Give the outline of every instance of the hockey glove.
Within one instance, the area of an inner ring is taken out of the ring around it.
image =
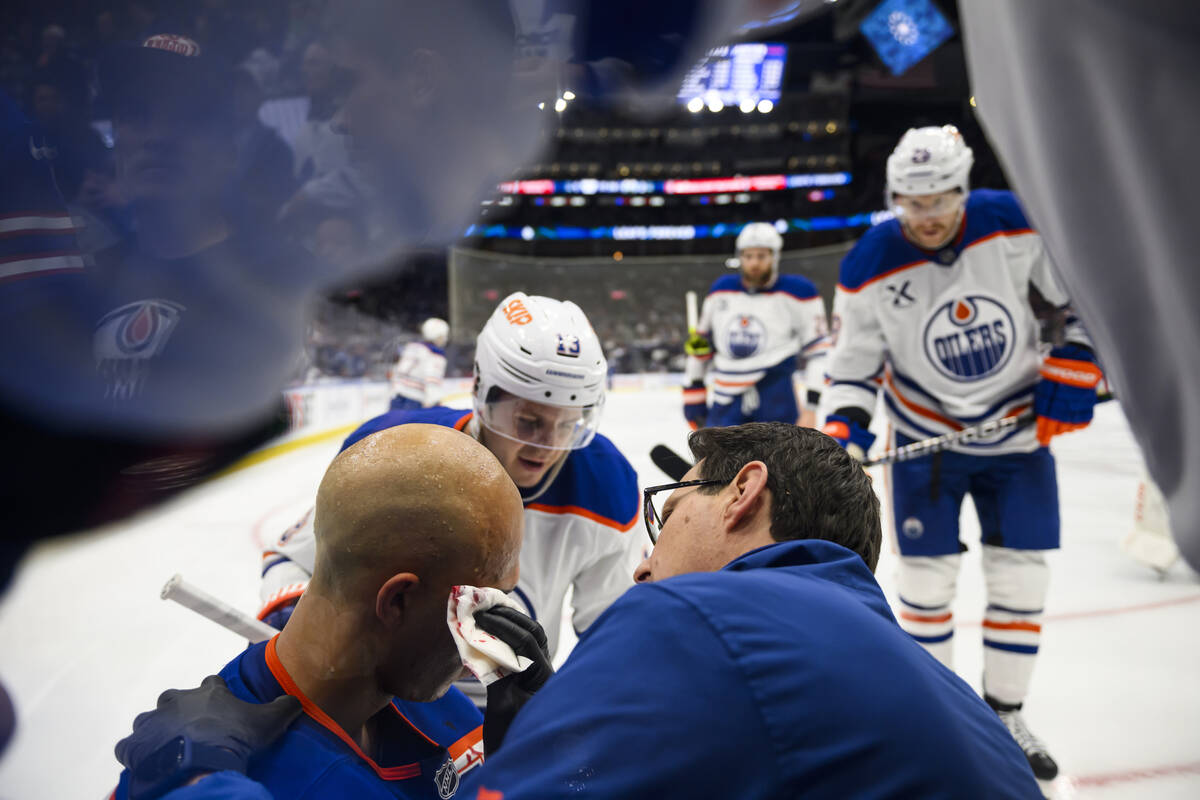
[[[697,430],[705,426],[707,414],[707,393],[703,380],[696,380],[683,389],[683,406],[684,416],[692,430]]]
[[[877,437],[857,422],[844,415],[836,414],[831,414],[826,419],[822,432],[834,439],[857,461],[861,462],[865,460],[867,453]]]
[[[130,772],[129,800],[154,798],[198,774],[228,770],[244,772],[249,759],[275,742],[302,711],[299,699],[286,694],[266,704],[248,703],[236,697],[216,675],[205,678],[199,688],[187,690],[167,690],[159,696],[156,710],[139,714],[134,720],[132,734],[117,743],[114,755]]]
[[[1053,349],[1041,368],[1042,380],[1035,386],[1034,409],[1037,419],[1037,437],[1040,444],[1046,447],[1053,436],[1086,427],[1092,420],[1094,407],[1097,398],[1096,387],[1103,376],[1090,349],[1079,345],[1070,344]]]
[[[701,334],[693,332],[685,342],[684,347],[685,353],[689,356],[704,359],[711,357],[712,353],[712,346],[709,340]]]
[[[474,615],[477,626],[509,645],[518,656],[524,656],[533,662],[521,672],[512,674],[491,683],[487,688],[487,705],[484,717],[483,738],[485,757],[490,757],[498,750],[511,723],[521,708],[545,683],[554,672],[548,650],[545,632],[536,621],[516,610],[505,606],[495,606]]]

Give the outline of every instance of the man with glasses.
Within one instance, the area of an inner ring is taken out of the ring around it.
[[[1021,745],[1038,779],[1053,780],[1058,766],[1021,717],[1040,640],[1041,620],[1049,577],[1044,552],[1059,547],[1059,513],[1054,459],[1048,448],[1051,437],[1089,424],[1101,374],[1086,331],[1066,310],[1069,299],[1056,281],[1046,249],[1010,192],[967,189],[973,153],[953,126],[909,129],[887,161],[887,202],[896,217],[869,229],[842,262],[834,305],[833,344],[822,406],[828,413],[825,430],[861,459],[876,437],[868,430],[881,384],[896,446],[1032,411],[1037,423],[958,444],[943,453],[894,464],[888,482],[901,560],[898,583],[902,626],[945,665],[952,667],[954,623],[952,609],[961,554],[959,519],[962,500],[969,492],[979,515],[988,604],[983,625],[985,697]],[[1044,353],[1031,297],[1058,309],[1065,324]]]
[[[1022,753],[997,718],[966,684],[922,650],[899,628],[873,575],[881,543],[879,505],[869,478],[835,441],[817,431],[784,423],[751,423],[735,427],[702,429],[688,440],[697,462],[681,482],[644,490],[645,527],[656,547],[634,573],[639,584],[624,594],[584,635],[562,668],[519,713],[498,752],[468,778],[469,797],[514,799],[532,797],[735,797],[740,798],[847,797],[1037,797],[1038,787]]]

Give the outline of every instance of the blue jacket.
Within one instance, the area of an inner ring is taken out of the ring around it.
[[[685,575],[632,588],[586,631],[560,671],[518,715],[500,751],[465,780],[466,795],[514,800],[554,797],[591,798],[993,798],[1042,797],[1024,756],[998,718],[967,685],[900,630],[877,583],[859,556],[829,541],[809,540],[774,544],[743,555],[718,572]]]

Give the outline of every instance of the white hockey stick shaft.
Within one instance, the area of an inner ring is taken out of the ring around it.
[[[698,322],[697,293],[694,291],[689,291],[685,294],[688,334],[694,334],[697,328]]]
[[[276,629],[213,596],[184,580],[181,575],[176,574],[164,586],[161,592],[162,600],[173,600],[233,632],[255,643],[267,640],[279,632]]]

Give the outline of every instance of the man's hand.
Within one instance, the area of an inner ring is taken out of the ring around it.
[[[505,606],[496,606],[474,614],[477,626],[509,645],[518,656],[524,656],[533,662],[524,671],[509,675],[494,682],[487,687],[487,706],[484,719],[483,736],[485,756],[490,756],[498,750],[513,719],[526,702],[541,688],[553,673],[545,632],[536,621],[516,610]]]
[[[1092,352],[1086,347],[1071,344],[1053,349],[1041,368],[1042,379],[1035,388],[1034,409],[1037,416],[1037,437],[1040,444],[1046,447],[1053,436],[1083,428],[1090,424],[1097,395],[1095,389],[1103,375]]]
[[[299,699],[286,694],[266,704],[247,703],[233,695],[219,676],[208,676],[197,689],[164,691],[159,697],[156,710],[139,714],[134,720],[132,734],[118,742],[115,748],[116,758],[130,771],[129,800],[155,797],[199,774],[227,770],[243,772],[250,757],[272,745],[302,711]]]
[[[876,437],[860,424],[847,416],[839,414],[831,414],[826,419],[822,432],[833,438],[856,460],[860,462],[864,461],[868,452]]]

